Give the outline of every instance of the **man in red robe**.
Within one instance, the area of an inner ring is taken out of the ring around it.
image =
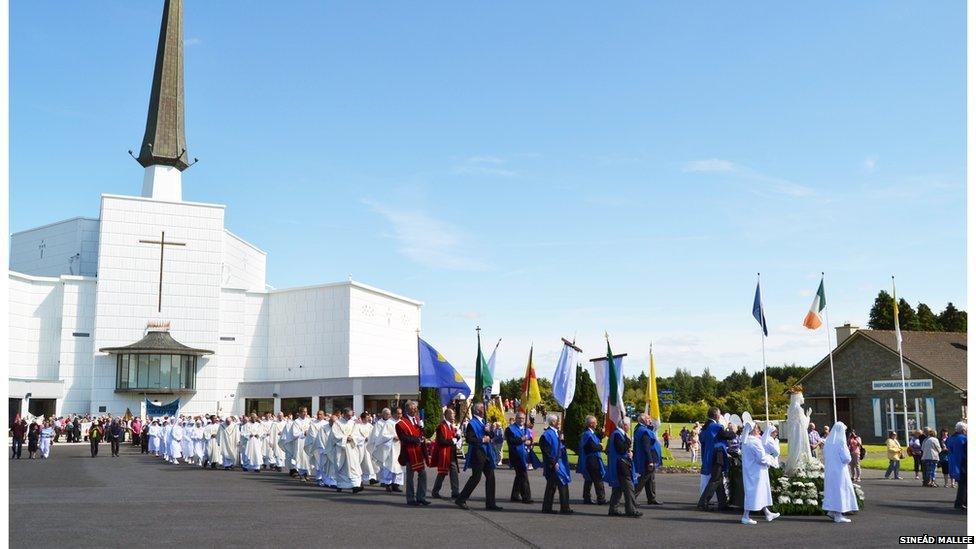
[[[436,466],[438,473],[431,494],[433,498],[441,498],[439,493],[445,477],[449,476],[451,491],[451,499],[457,498],[459,491],[459,469],[456,451],[456,429],[454,425],[454,410],[450,408],[445,410],[443,418],[437,429],[436,434],[435,446],[432,455],[432,466]]]
[[[396,424],[396,432],[401,444],[398,462],[405,467],[407,504],[412,506],[429,505],[430,503],[426,498],[426,485],[427,481],[426,468],[426,440],[423,434],[423,426],[418,414],[418,402],[409,400],[406,407],[406,412]]]

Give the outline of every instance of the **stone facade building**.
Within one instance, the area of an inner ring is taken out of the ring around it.
[[[904,441],[905,419],[897,342],[893,331],[862,330],[848,324],[837,328],[837,345],[833,352],[834,376],[836,387],[838,420],[855,429],[865,443],[880,443],[890,431],[896,431]],[[955,423],[967,416],[967,337],[964,333],[904,331],[903,336],[904,379],[907,390],[907,411],[909,430],[921,427],[946,428],[951,431]],[[830,357],[825,355],[798,383],[802,385],[807,406],[814,410],[811,419],[819,428],[833,423]]]

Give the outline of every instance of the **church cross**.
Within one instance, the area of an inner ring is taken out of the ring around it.
[[[172,242],[165,241],[165,231],[162,231],[160,240],[140,240],[139,243],[154,244],[158,244],[160,248],[159,285],[158,296],[158,312],[161,312],[162,287],[163,281],[163,260],[165,248],[166,245],[181,246],[186,246],[186,243]]]

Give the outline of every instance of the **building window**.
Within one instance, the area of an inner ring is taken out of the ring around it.
[[[117,358],[117,378],[116,389],[129,390],[195,390],[195,378],[197,357],[191,355],[127,354],[119,354]]]

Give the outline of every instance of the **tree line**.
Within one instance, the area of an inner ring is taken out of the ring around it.
[[[898,314],[899,328],[903,331],[924,331],[967,332],[967,312],[956,308],[951,301],[945,307],[938,315],[926,304],[919,301],[917,308],[913,308],[903,297],[898,299]],[[894,298],[883,289],[878,294],[870,311],[868,327],[877,330],[894,330]]]

